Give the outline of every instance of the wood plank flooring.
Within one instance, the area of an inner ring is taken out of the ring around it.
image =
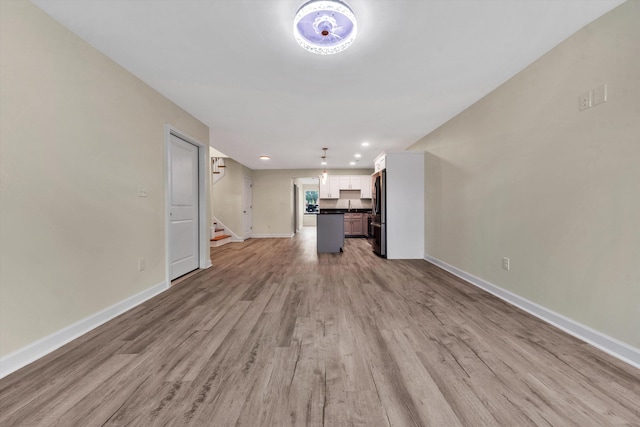
[[[316,254],[314,228],[307,228],[293,239],[256,239],[212,249],[213,268],[195,274],[164,293],[0,381],[0,426],[89,426],[112,425],[151,426],[516,426],[589,426],[640,425],[640,370],[625,364],[421,260],[385,260],[375,256],[364,239],[347,239],[343,254]]]

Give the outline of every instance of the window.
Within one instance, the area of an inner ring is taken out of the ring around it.
[[[319,196],[318,191],[305,191],[305,213],[308,214],[318,213],[318,200]]]

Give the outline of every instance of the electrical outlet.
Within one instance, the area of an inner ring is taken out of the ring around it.
[[[139,185],[138,188],[138,197],[147,197],[147,189],[143,185]]]
[[[510,270],[510,262],[509,258],[503,257],[502,260],[502,268],[505,270]]]
[[[579,110],[582,111],[591,108],[592,104],[592,92],[590,91],[585,93],[584,93],[579,96]]]
[[[138,271],[143,271],[145,268],[145,260],[146,259],[142,258],[138,260]]]
[[[593,106],[603,103],[607,101],[607,86],[608,85],[604,84],[594,89],[593,90]]]

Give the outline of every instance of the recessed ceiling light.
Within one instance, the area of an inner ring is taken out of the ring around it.
[[[366,147],[370,145],[369,142],[362,142],[361,146],[362,145],[364,147]]]
[[[322,165],[327,165],[327,162],[326,161],[322,161],[321,164]]]
[[[355,155],[356,158],[361,158],[361,154],[358,153],[356,154]]]
[[[351,164],[349,165],[354,165],[357,163],[353,161],[349,163]]]
[[[270,156],[263,155],[258,158],[261,160],[269,160],[270,158]]]

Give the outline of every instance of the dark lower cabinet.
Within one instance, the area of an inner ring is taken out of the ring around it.
[[[354,237],[363,237],[367,235],[367,215],[363,213],[344,213],[344,220],[345,236]]]

